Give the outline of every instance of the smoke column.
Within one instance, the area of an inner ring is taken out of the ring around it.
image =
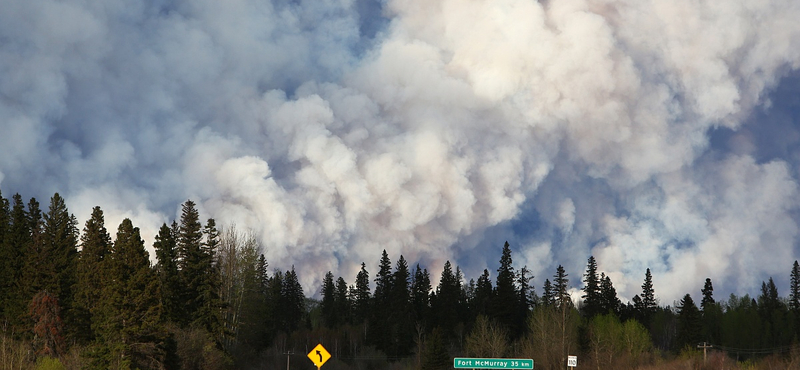
[[[384,248],[394,261],[401,255],[437,273],[448,258],[474,278],[485,268],[496,269],[503,241],[511,242],[515,266],[531,268],[537,288],[563,263],[577,287],[589,255],[595,256],[624,299],[639,293],[646,267],[652,268],[657,296],[667,305],[687,292],[697,296],[705,278],[712,277],[718,292],[753,293],[770,275],[785,287],[792,261],[798,258],[799,81],[800,51],[800,3],[794,0],[701,2],[688,0],[621,1],[603,0],[313,0],[153,1],[0,0],[0,185],[6,197],[16,192],[45,201],[59,191],[82,224],[96,204],[104,209],[110,229],[129,216],[142,229],[148,245],[160,224],[177,218],[182,201],[194,199],[203,216],[256,233],[272,268],[296,268],[308,293],[314,293],[328,269],[351,283],[362,260],[374,269]]]

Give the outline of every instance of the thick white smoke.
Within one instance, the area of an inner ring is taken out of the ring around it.
[[[284,269],[295,265],[306,288],[314,293],[328,269],[351,282],[362,260],[374,267],[383,249],[438,272],[446,258],[458,262],[470,278],[496,266],[503,240],[511,240],[516,265],[532,267],[537,287],[563,263],[576,286],[591,253],[625,299],[639,292],[645,268],[653,269],[657,294],[666,304],[686,293],[697,294],[706,276],[733,293],[750,292],[770,275],[781,281],[796,257],[798,186],[796,158],[759,159],[755,153],[759,144],[745,133],[759,132],[752,112],[769,109],[768,95],[786,75],[800,66],[800,4],[793,0],[702,2],[691,1],[531,0],[390,0],[384,3],[348,0],[281,0],[105,2],[0,0],[0,185],[5,192],[46,198],[58,190],[82,221],[100,204],[111,226],[130,216],[150,243],[157,227],[178,217],[180,202],[196,200],[203,216],[257,232],[271,266]],[[736,132],[724,150],[712,146],[710,136],[717,130]]]

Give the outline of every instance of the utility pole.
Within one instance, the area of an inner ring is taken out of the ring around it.
[[[290,359],[290,355],[294,354],[292,353],[294,352],[288,351],[287,352],[283,354],[287,355],[287,368],[285,369],[289,370]]]
[[[700,344],[697,345],[697,348],[701,348],[703,349],[704,357],[704,364],[706,363],[707,355],[707,349],[709,348],[713,348],[713,345],[708,344],[707,342],[703,342],[702,345]]]

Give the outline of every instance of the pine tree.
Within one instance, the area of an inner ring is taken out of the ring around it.
[[[428,319],[430,308],[430,295],[431,287],[430,276],[427,269],[421,269],[418,263],[414,270],[411,290],[412,290],[411,296],[412,304],[414,308],[414,319],[416,323],[424,326]]]
[[[634,304],[637,314],[643,325],[649,327],[652,318],[657,308],[657,303],[655,299],[652,277],[649,267],[646,270],[645,279],[642,285],[642,294],[633,298],[638,298],[638,300],[634,300]]]
[[[587,269],[584,275],[584,285],[583,289],[584,293],[582,297],[584,300],[583,310],[585,315],[590,319],[596,315],[604,313],[601,306],[601,293],[600,282],[597,271],[597,264],[594,257],[590,256],[587,263]]]
[[[533,278],[533,276],[529,276],[530,270],[524,265],[517,276],[517,290],[518,300],[520,304],[521,318],[524,321],[527,317],[535,301],[535,296],[534,289],[530,282]]]
[[[621,302],[617,296],[616,291],[610,278],[610,277],[601,272],[600,282],[601,280],[600,291],[600,312],[605,314],[610,313],[619,316],[620,312]]]
[[[432,324],[441,327],[443,336],[448,337],[454,336],[454,330],[457,325],[462,319],[460,315],[461,309],[461,289],[459,277],[453,271],[450,261],[446,261],[435,293],[431,298],[431,308]]]
[[[203,235],[205,235],[205,241],[201,244],[201,248],[199,256],[199,269],[201,273],[198,286],[197,285],[198,293],[197,314],[193,324],[197,325],[206,329],[214,338],[219,344],[222,340],[224,328],[222,317],[222,313],[224,304],[220,296],[221,284],[221,275],[217,257],[217,253],[219,246],[219,235],[214,219],[208,219],[207,223],[203,230]],[[251,264],[254,269],[255,260],[254,259]]]
[[[369,284],[369,274],[363,261],[361,267],[361,268],[356,277],[355,285],[354,308],[354,320],[357,325],[363,323],[367,320],[370,310],[371,296]]]
[[[494,291],[488,269],[484,269],[483,273],[477,280],[472,304],[473,308],[473,316],[477,317],[481,315],[488,315],[491,309],[490,305],[493,299],[493,293]]]
[[[181,323],[186,326],[197,317],[197,313],[202,306],[202,286],[205,272],[204,257],[202,251],[202,232],[199,214],[191,200],[187,200],[182,206],[182,210],[177,240],[177,250],[179,273],[183,288],[182,306],[184,307],[184,316]]]
[[[25,263],[29,248],[33,248],[33,238],[34,232],[31,228],[31,222],[20,194],[12,195],[12,207],[10,213],[10,224],[5,234],[0,253],[0,263],[2,264],[3,278],[0,282],[2,287],[3,297],[0,307],[3,311],[4,319],[17,333],[25,330],[23,320],[28,304],[32,296],[28,297],[25,290],[28,283],[25,279],[25,275],[32,273],[23,271],[25,267],[34,267]]]
[[[383,250],[379,265],[379,270],[374,280],[376,285],[373,296],[376,305],[380,306],[384,306],[389,303],[392,284],[391,262],[385,249]]]
[[[493,315],[499,324],[506,330],[513,331],[514,328],[520,328],[523,326],[518,321],[519,303],[517,293],[514,284],[515,275],[512,263],[511,253],[509,243],[506,241],[502,249],[500,261],[500,266],[498,270],[492,303],[492,311]]]
[[[705,312],[707,308],[716,303],[713,297],[713,287],[711,279],[707,278],[705,281],[704,287],[701,291],[703,297],[701,301],[701,309]]]
[[[337,313],[337,323],[340,325],[344,325],[351,322],[351,315],[348,296],[349,292],[348,286],[346,282],[342,277],[338,277],[336,284],[336,288],[334,300],[334,306]]]
[[[569,283],[568,274],[566,274],[563,266],[559,265],[557,268],[556,274],[554,276],[554,289],[553,293],[556,305],[560,308],[566,308],[572,306],[572,301],[569,295],[568,291],[569,287]]]
[[[551,306],[555,304],[555,296],[552,284],[547,278],[543,284],[543,294],[541,298],[541,304],[545,306]]]
[[[134,227],[130,219],[125,219],[119,227],[112,250],[108,273],[109,281],[104,290],[103,297],[93,317],[93,327],[98,336],[97,347],[95,351],[95,366],[109,368],[161,368],[167,359],[166,342],[166,335],[163,328],[161,309],[159,301],[158,281],[151,271],[148,256],[138,228]]]
[[[77,282],[75,288],[75,317],[76,339],[81,343],[85,344],[94,340],[95,336],[91,329],[92,314],[96,309],[101,297],[101,293],[108,282],[108,261],[111,251],[111,237],[105,226],[103,212],[100,207],[95,206],[93,210],[90,219],[86,221],[80,240],[81,248],[78,258],[76,276]]]
[[[374,279],[376,285],[371,305],[368,332],[368,340],[380,350],[387,352],[390,346],[390,338],[385,334],[390,332],[391,326],[389,315],[393,311],[392,305],[391,295],[393,287],[391,266],[391,262],[386,251],[383,250],[379,265],[379,270]]]
[[[335,328],[337,325],[337,315],[335,303],[335,288],[332,271],[328,271],[323,279],[321,307],[323,322],[326,327],[331,328]]]
[[[302,287],[299,281],[293,265],[291,270],[285,272],[281,295],[283,304],[281,308],[286,310],[285,315],[286,320],[283,328],[286,333],[291,333],[298,329],[302,325],[305,314],[305,298]]]
[[[797,315],[798,312],[800,312],[800,265],[797,260],[795,260],[792,267],[790,278],[790,284],[789,305],[790,309]]]
[[[164,222],[155,238],[154,247],[157,260],[155,270],[160,286],[161,295],[160,300],[166,321],[177,323],[183,321],[183,309],[180,298],[183,295],[178,268],[177,243],[173,230]]]
[[[391,340],[388,349],[387,354],[394,357],[402,357],[408,355],[413,345],[414,326],[408,324],[413,321],[413,313],[410,296],[410,272],[405,258],[401,255],[396,264],[392,279],[389,310],[391,310],[391,314],[387,316],[390,336]]]
[[[686,346],[693,346],[702,340],[701,329],[701,314],[690,295],[686,294],[680,303],[678,315],[678,342],[679,348]]]

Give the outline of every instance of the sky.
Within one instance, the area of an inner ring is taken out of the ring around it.
[[[152,0],[148,1],[0,0],[0,188],[5,196],[36,197],[44,206],[55,191],[62,195],[82,226],[94,206],[101,206],[112,231],[127,216],[141,229],[149,249],[160,224],[180,218],[180,204],[193,199],[204,219],[255,234],[272,269],[296,269],[307,294],[315,295],[327,270],[351,283],[363,261],[374,275],[381,251],[431,270],[435,282],[446,259],[458,265],[469,280],[488,268],[494,277],[504,241],[510,242],[514,267],[531,269],[536,290],[563,265],[577,289],[590,255],[612,280],[623,301],[640,292],[645,270],[650,267],[661,304],[671,304],[688,292],[698,298],[705,279],[712,278],[718,300],[729,294],[758,294],[761,283],[772,276],[785,296],[792,262],[799,258],[800,213],[800,2],[793,0],[540,0]]]

